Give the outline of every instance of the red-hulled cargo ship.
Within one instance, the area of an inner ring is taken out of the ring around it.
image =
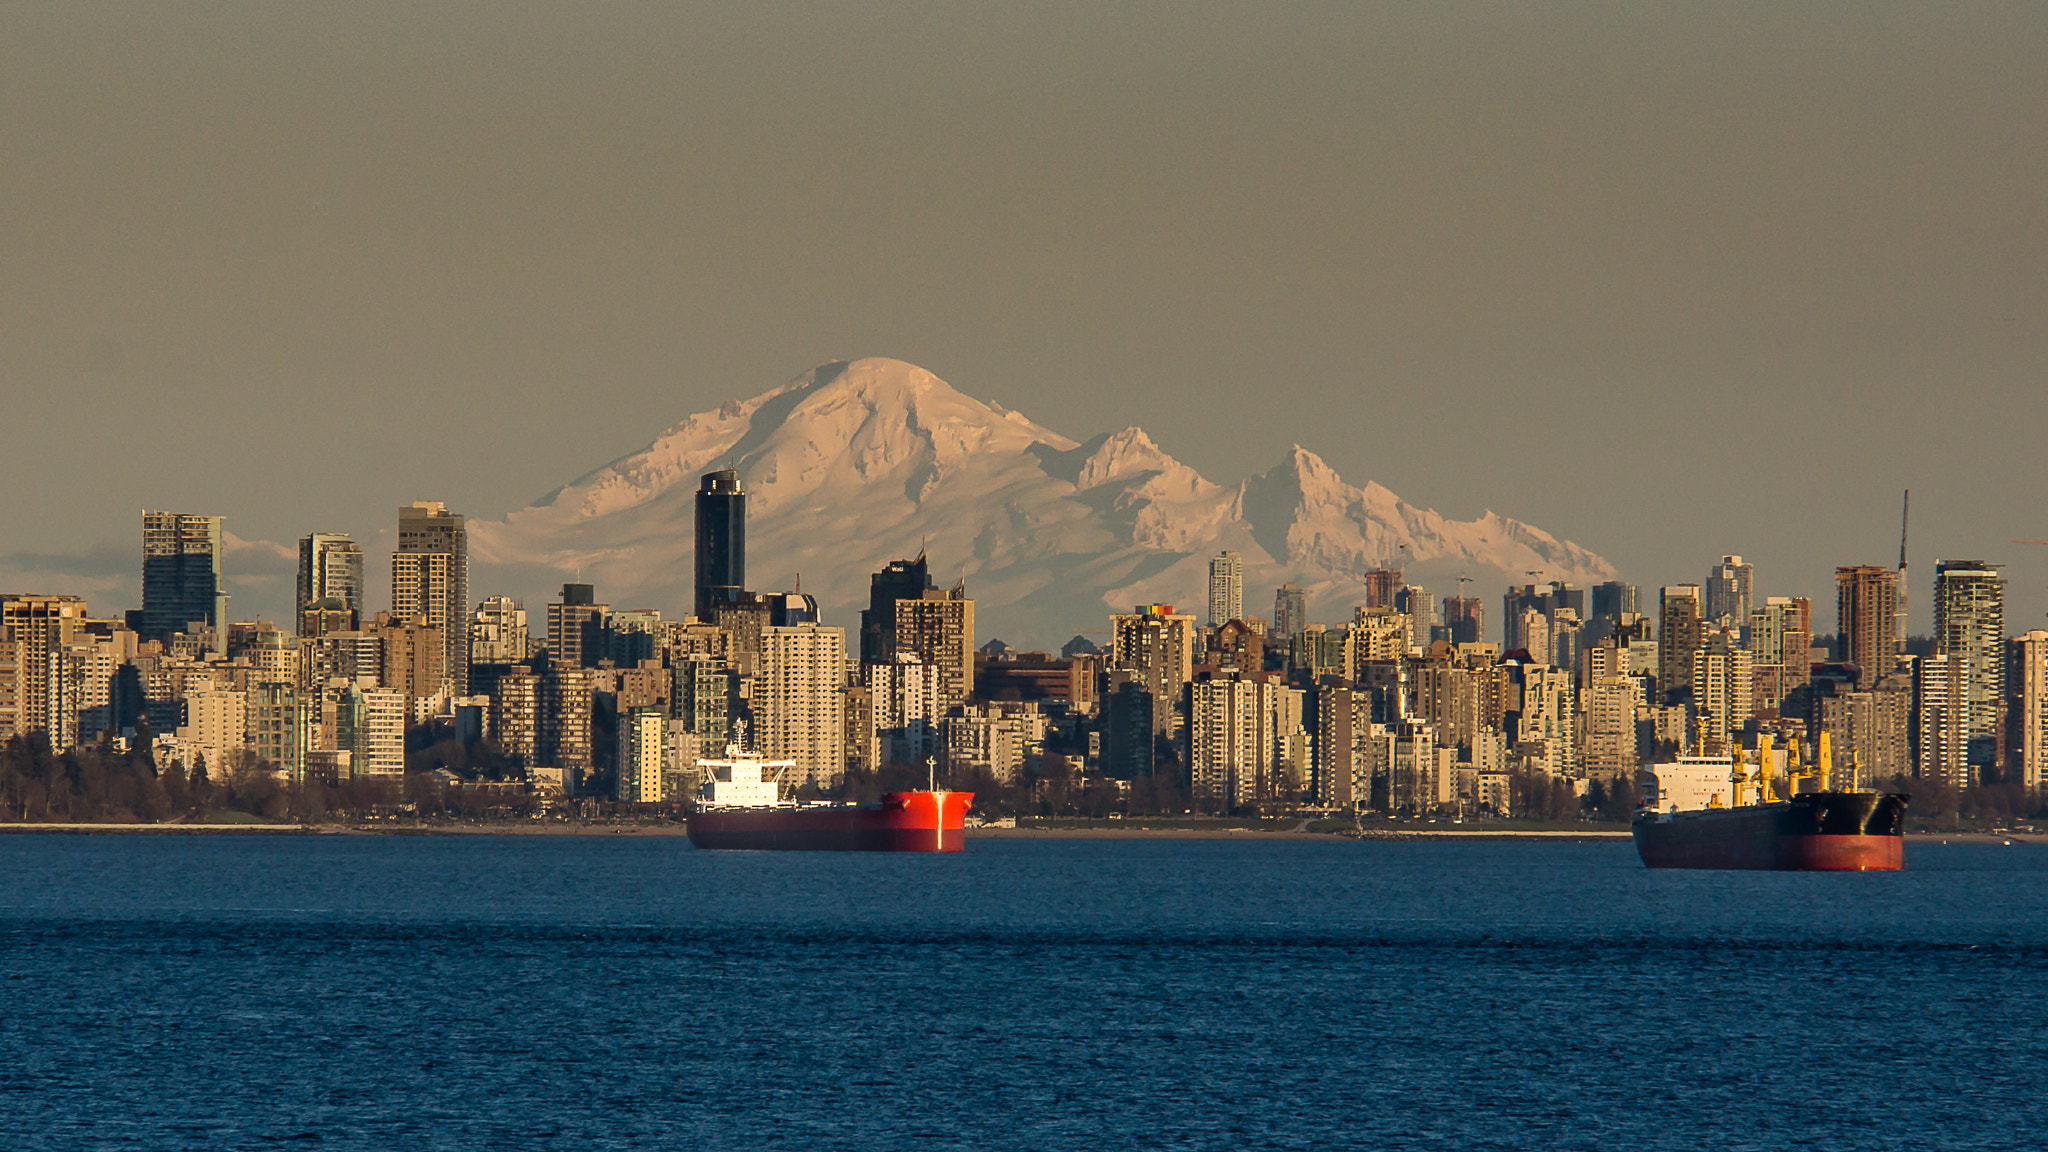
[[[1798,794],[1782,802],[1641,815],[1631,828],[1643,864],[1653,868],[1806,870],[1817,871],[1896,871],[1903,868],[1903,818],[1907,796],[1887,793],[1822,791]]]
[[[703,849],[956,852],[964,851],[964,820],[974,794],[936,789],[888,793],[876,804],[796,804],[781,799],[781,786],[771,771],[793,767],[792,761],[764,761],[728,748],[728,759],[698,761],[708,772],[700,809],[688,817],[687,832],[693,847]]]
[[[958,852],[964,850],[964,818],[972,799],[972,793],[944,791],[888,792],[879,803],[705,808],[688,817],[688,836],[694,847],[708,849]]]

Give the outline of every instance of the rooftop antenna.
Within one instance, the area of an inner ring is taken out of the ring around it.
[[[1908,533],[1910,513],[1910,489],[1906,489],[1903,496],[1901,534],[1898,570],[1898,587],[1896,621],[1896,641],[1898,654],[1905,652],[1907,622],[1908,574]]]

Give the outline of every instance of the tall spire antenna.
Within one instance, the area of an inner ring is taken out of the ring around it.
[[[1910,488],[1903,491],[1901,537],[1898,567],[1897,612],[1896,626],[1898,650],[1902,654],[1905,650],[1907,622],[1908,570],[1908,534],[1910,515]]]

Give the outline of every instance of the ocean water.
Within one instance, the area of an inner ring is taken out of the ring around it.
[[[2038,1148],[2048,1141],[2048,848],[1913,844],[1906,873],[1843,876],[1644,871],[1627,844],[976,840],[959,856],[702,853],[676,839],[0,835],[0,1149],[904,1148]]]

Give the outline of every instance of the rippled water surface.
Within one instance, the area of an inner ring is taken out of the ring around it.
[[[1643,871],[1628,844],[972,841],[965,856],[698,853],[679,840],[630,838],[171,837],[0,835],[0,1148],[1241,1148],[2040,1148],[2048,1128],[2048,848],[1913,844],[1905,874],[1854,876]]]

